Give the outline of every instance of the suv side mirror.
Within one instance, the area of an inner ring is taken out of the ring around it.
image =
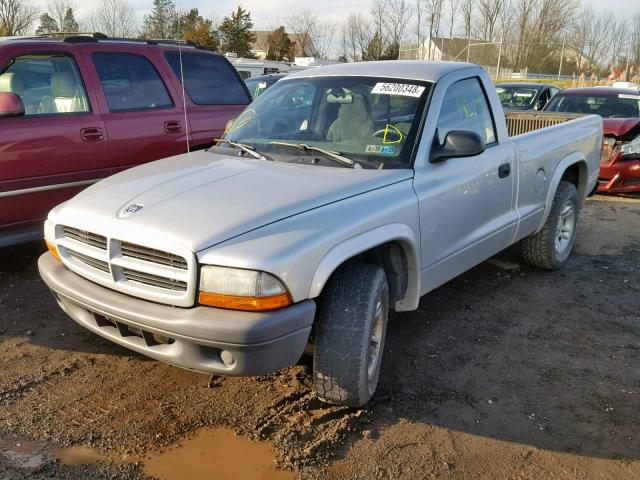
[[[437,144],[437,135],[431,150],[430,159],[430,163],[438,163],[444,161],[449,158],[458,157],[468,157],[478,155],[485,151],[485,146],[480,136],[476,132],[457,130],[452,130],[446,136],[443,145]]]
[[[23,102],[21,100],[16,94],[8,92],[0,92],[0,117],[16,117],[24,115],[25,113]]]

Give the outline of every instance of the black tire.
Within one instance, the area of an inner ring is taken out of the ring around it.
[[[355,407],[362,406],[370,400],[377,386],[388,318],[388,284],[384,270],[379,266],[363,263],[352,263],[344,266],[334,273],[325,288],[318,304],[318,315],[315,327],[313,369],[314,383],[317,395],[324,402]],[[376,361],[369,362],[374,326],[379,333],[379,343]],[[382,318],[376,315],[382,308]]]
[[[522,255],[525,262],[535,267],[551,270],[556,270],[563,266],[570,255],[575,240],[580,204],[577,189],[572,183],[561,181],[555,195],[550,213],[543,227],[539,232],[524,238],[521,242]],[[557,249],[556,240],[560,241],[559,227],[567,228],[563,225],[566,220],[562,215],[568,205],[573,209],[573,224],[570,235],[562,250]]]

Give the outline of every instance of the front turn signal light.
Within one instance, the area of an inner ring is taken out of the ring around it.
[[[270,296],[258,297],[250,297],[238,296],[205,292],[200,292],[199,297],[199,303],[203,305],[221,308],[237,310],[254,311],[264,311],[273,310],[285,307],[291,304],[291,300],[287,292]]]
[[[58,251],[55,245],[54,245],[48,241],[46,241],[46,244],[49,251],[54,257],[60,261],[61,261],[61,259]]]

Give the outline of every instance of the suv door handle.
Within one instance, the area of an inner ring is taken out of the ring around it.
[[[501,165],[500,164],[498,171],[499,178],[504,178],[509,176],[510,174],[511,168],[510,163],[505,163]]]
[[[104,138],[104,134],[100,128],[88,127],[90,128],[82,128],[80,132],[81,139],[86,142],[102,141]]]
[[[164,128],[166,133],[178,133],[182,131],[182,126],[180,122],[178,121],[168,121],[164,123]]]

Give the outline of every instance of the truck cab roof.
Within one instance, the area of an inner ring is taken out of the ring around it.
[[[288,75],[287,79],[308,77],[331,76],[368,76],[377,77],[384,71],[383,77],[436,82],[449,73],[469,68],[480,69],[479,65],[463,62],[431,61],[403,60],[395,61],[377,61],[339,64],[324,66],[297,72]]]

